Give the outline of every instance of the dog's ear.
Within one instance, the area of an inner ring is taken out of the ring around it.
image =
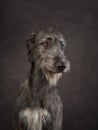
[[[34,52],[33,48],[36,40],[37,32],[32,32],[26,40],[26,44],[27,50],[28,60],[30,63],[34,62],[33,59],[33,50]]]
[[[37,34],[36,32],[32,32],[28,37],[26,40],[26,46],[29,51],[31,50],[35,42],[35,41]]]

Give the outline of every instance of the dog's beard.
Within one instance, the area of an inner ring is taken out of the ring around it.
[[[62,73],[56,73],[49,71],[46,69],[44,69],[44,73],[46,78],[49,82],[51,86],[52,85],[55,86],[56,85],[58,80],[59,80],[62,75]]]
[[[70,62],[68,60],[66,64],[66,70],[65,68],[64,72],[70,72]]]
[[[56,82],[61,78],[62,74],[63,73],[60,73],[56,72],[51,69],[50,68],[52,67],[47,67],[46,63],[43,59],[39,64],[39,68],[41,68],[42,69],[46,79],[47,79],[48,82],[49,80],[50,85],[54,86],[58,83]]]

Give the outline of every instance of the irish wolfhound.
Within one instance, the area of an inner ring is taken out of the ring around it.
[[[69,71],[70,67],[69,61],[67,59],[64,53],[64,49],[66,45],[66,44],[62,35],[62,34],[50,28],[51,29],[42,30],[38,32],[32,33],[29,36],[26,41],[27,51],[28,55],[28,59],[30,63],[30,71],[28,79],[24,82],[21,86],[20,92],[16,102],[15,111],[15,126],[16,130],[61,130],[62,128],[62,117],[63,105],[61,100],[58,94],[57,89],[55,86],[58,80],[62,75],[63,72],[65,72]]]

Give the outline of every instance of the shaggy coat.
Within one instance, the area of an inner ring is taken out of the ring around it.
[[[30,63],[30,70],[28,78],[25,82],[21,85],[19,93],[15,106],[14,112],[15,122],[15,126],[16,130],[61,130],[62,128],[62,119],[63,105],[58,93],[56,86],[57,80],[61,77],[63,72],[65,72],[69,71],[70,67],[69,61],[66,58],[64,51],[66,44],[62,35],[62,34],[52,29],[47,29],[49,30],[42,30],[38,32],[32,33],[29,36],[26,41],[28,59]]]

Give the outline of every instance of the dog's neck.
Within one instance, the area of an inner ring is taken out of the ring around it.
[[[32,64],[30,71],[29,80],[30,86],[30,90],[31,88],[32,93],[39,92],[43,89],[43,91],[48,91],[48,89],[52,88],[52,85],[50,85],[48,80],[46,78],[42,70],[43,69],[36,69],[38,68],[33,65],[35,64]]]

